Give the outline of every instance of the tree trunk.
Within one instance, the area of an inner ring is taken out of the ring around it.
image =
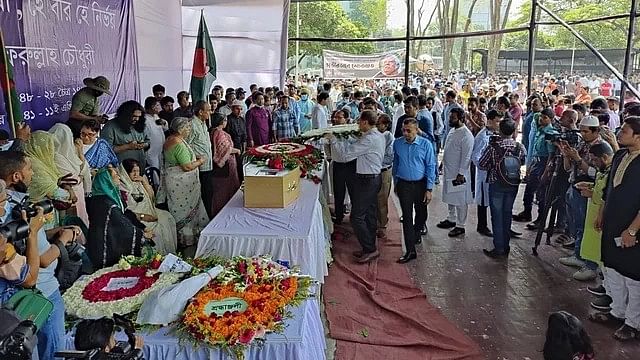
[[[460,70],[466,70],[468,57],[467,43],[467,39],[465,36],[462,40],[461,48],[460,63]],[[464,27],[464,33],[468,32],[471,22],[471,16],[472,18],[474,8],[476,4],[477,0],[473,0],[470,5],[468,12],[466,21]]]
[[[512,0],[507,0],[504,16],[501,10],[503,2],[502,0],[495,0],[494,2],[490,2],[490,11],[492,30],[503,30],[506,26],[508,15],[512,4]],[[497,67],[497,62],[503,37],[503,34],[499,34],[490,36],[488,54],[488,73],[495,74]]]

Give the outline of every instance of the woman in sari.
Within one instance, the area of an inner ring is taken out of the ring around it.
[[[119,164],[119,160],[112,147],[107,141],[98,137],[101,129],[100,123],[95,120],[88,120],[83,123],[80,132],[80,139],[83,145],[83,153],[85,158],[91,169],[100,169],[109,166],[117,167]]]
[[[55,164],[55,157],[56,149],[53,135],[44,131],[35,131],[31,136],[24,149],[27,156],[31,159],[34,176],[28,190],[30,201],[40,201],[46,199],[53,200],[57,209],[64,209],[69,207],[78,200],[69,186],[63,184],[64,180],[61,173]]]
[[[191,122],[189,118],[177,117],[171,123],[171,134],[167,139],[163,147],[164,153],[164,165],[161,188],[159,198],[166,199],[169,209],[175,220],[178,233],[178,245],[183,248],[186,255],[193,255],[195,251],[195,245],[200,232],[208,224],[208,216],[202,201],[200,192],[195,189],[200,189],[199,168],[204,162],[203,157],[197,156],[185,140],[191,130]]]
[[[88,215],[86,209],[85,197],[91,190],[91,176],[89,166],[85,160],[82,151],[81,141],[74,142],[73,135],[70,128],[64,124],[58,123],[53,126],[49,131],[53,136],[54,144],[56,149],[54,157],[54,162],[60,173],[65,175],[70,174],[69,178],[77,181],[78,183],[71,187],[78,201],[75,204],[75,211],[77,216],[88,226]]]
[[[95,269],[111,266],[117,263],[122,256],[130,255],[141,256],[143,245],[153,237],[153,232],[149,229],[144,230],[144,225],[138,222],[133,222],[125,213],[125,207],[122,200],[119,188],[120,178],[117,171],[112,167],[99,169],[93,180],[91,197],[87,198],[87,207],[90,223],[87,245],[87,252]]]
[[[212,215],[214,218],[233,196],[237,191],[240,185],[237,169],[236,159],[235,155],[240,154],[240,150],[233,147],[233,142],[231,136],[223,130],[227,124],[227,120],[225,116],[216,112],[212,118],[212,130],[210,134],[212,149],[214,168],[214,185],[215,189],[212,202]]]
[[[144,224],[147,229],[151,229],[154,234],[155,247],[158,252],[163,255],[176,252],[176,242],[177,236],[176,227],[176,223],[172,215],[167,211],[156,208],[154,191],[145,176],[140,174],[140,165],[136,160],[130,159],[124,159],[119,169],[120,180],[121,182],[120,188],[124,194],[127,208],[133,212],[138,220]]]

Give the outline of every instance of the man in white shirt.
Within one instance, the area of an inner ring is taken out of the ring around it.
[[[321,92],[317,98],[317,102],[314,106],[311,113],[311,121],[313,129],[322,129],[328,127],[328,115],[326,106],[329,100],[329,92]]]
[[[381,187],[381,170],[386,146],[384,137],[376,127],[378,117],[375,111],[364,110],[360,116],[358,123],[362,135],[357,142],[351,144],[338,142],[334,134],[327,134],[331,147],[332,154],[340,153],[346,161],[356,160],[356,174],[353,180],[353,189],[358,189],[352,194],[352,203],[351,222],[362,249],[353,253],[358,263],[367,263],[377,258],[380,254],[376,247],[377,213],[377,195]]]

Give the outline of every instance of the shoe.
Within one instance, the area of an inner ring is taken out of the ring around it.
[[[596,271],[590,269],[586,267],[584,267],[579,270],[573,274],[573,279],[574,279],[578,281],[592,281],[596,279],[597,275]]]
[[[355,261],[361,264],[367,263],[379,257],[380,255],[379,251],[375,250],[375,251],[367,253],[363,253],[361,257],[360,257]]]
[[[594,295],[599,296],[605,296],[606,294],[606,290],[602,284],[595,286],[589,286],[587,287],[587,291]]]
[[[640,337],[640,332],[632,327],[626,324],[624,324],[618,329],[617,329],[613,335],[614,338],[619,341],[627,341],[635,339],[639,337]]]
[[[526,225],[526,229],[531,230],[538,230],[539,226],[539,222],[537,220]]]
[[[510,229],[510,236],[513,237],[518,237],[522,236],[522,233],[515,231],[512,229]]]
[[[439,228],[444,229],[454,228],[456,225],[457,224],[448,220],[444,220],[435,225]]]
[[[466,234],[465,233],[465,229],[463,228],[458,227],[454,227],[448,234],[449,237],[455,237]]]
[[[490,229],[486,228],[480,228],[482,229],[477,229],[477,232],[482,235],[489,237],[493,237],[493,234]]]
[[[612,315],[608,312],[595,312],[597,313],[593,313],[589,314],[588,319],[593,322],[604,324],[614,324],[618,326],[623,325],[625,320],[623,319],[618,318]]]
[[[592,308],[605,312],[607,312],[611,310],[610,306],[612,302],[612,298],[611,297],[607,295],[597,297],[594,301],[593,300],[590,304]]]
[[[352,252],[352,254],[355,258],[359,258],[362,257],[363,253],[363,251],[359,250],[360,251],[356,251]]]
[[[583,261],[579,259],[574,255],[571,256],[559,258],[559,262],[564,265],[567,266],[581,268],[584,266],[584,261]]]
[[[421,235],[418,234],[416,238],[415,243],[417,245],[422,243],[422,239]]]
[[[561,235],[557,237],[556,236],[555,243],[562,244],[563,244],[569,240],[570,238],[569,236],[565,234],[561,234]]]
[[[377,229],[376,237],[381,239],[385,239],[387,238],[386,231],[383,229],[379,229],[378,231]]]
[[[512,216],[512,219],[517,222],[530,222],[532,219],[531,213],[523,211],[523,212],[520,213]]]
[[[404,264],[408,262],[417,258],[417,254],[414,252],[409,252],[411,253],[407,253],[400,257],[397,261],[397,263],[402,264]]]
[[[505,253],[500,252],[496,249],[491,250],[483,249],[483,253],[487,256],[494,259],[500,259],[507,258],[508,256],[508,252],[503,252]]]
[[[575,249],[575,239],[571,238],[573,237],[568,237],[566,241],[562,243],[562,247],[566,249]]]

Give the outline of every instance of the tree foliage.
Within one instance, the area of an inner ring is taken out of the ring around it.
[[[351,12],[350,17],[354,22],[358,24],[368,33],[367,36],[381,36],[386,28],[387,12],[387,0],[360,0]]]
[[[338,2],[328,1],[318,1],[300,3],[300,37],[357,38],[368,37],[368,32],[360,21],[352,21]],[[357,54],[364,54],[373,52],[375,48],[369,43],[342,43],[320,42],[308,42],[300,41],[300,52],[301,56],[318,56],[322,55],[322,49],[328,49]],[[296,37],[296,5],[292,3],[289,19],[289,37]],[[289,56],[295,56],[295,42],[289,42],[288,53]],[[371,23],[375,23],[375,21],[370,19]]]
[[[629,13],[630,9],[630,0],[578,0],[570,1],[548,0],[543,5],[567,22],[595,18],[609,15]],[[581,35],[597,48],[625,48],[628,25],[628,19],[619,19],[579,25],[574,27]],[[570,32],[560,25],[545,25],[539,27],[536,44],[537,48],[559,49],[574,48],[585,48],[583,44],[574,37]],[[507,34],[503,46],[508,49],[527,49],[528,36],[526,32]],[[525,2],[519,9],[518,14],[513,20],[509,22],[509,27],[528,25],[531,12],[531,2]],[[553,21],[542,12],[541,21]]]

